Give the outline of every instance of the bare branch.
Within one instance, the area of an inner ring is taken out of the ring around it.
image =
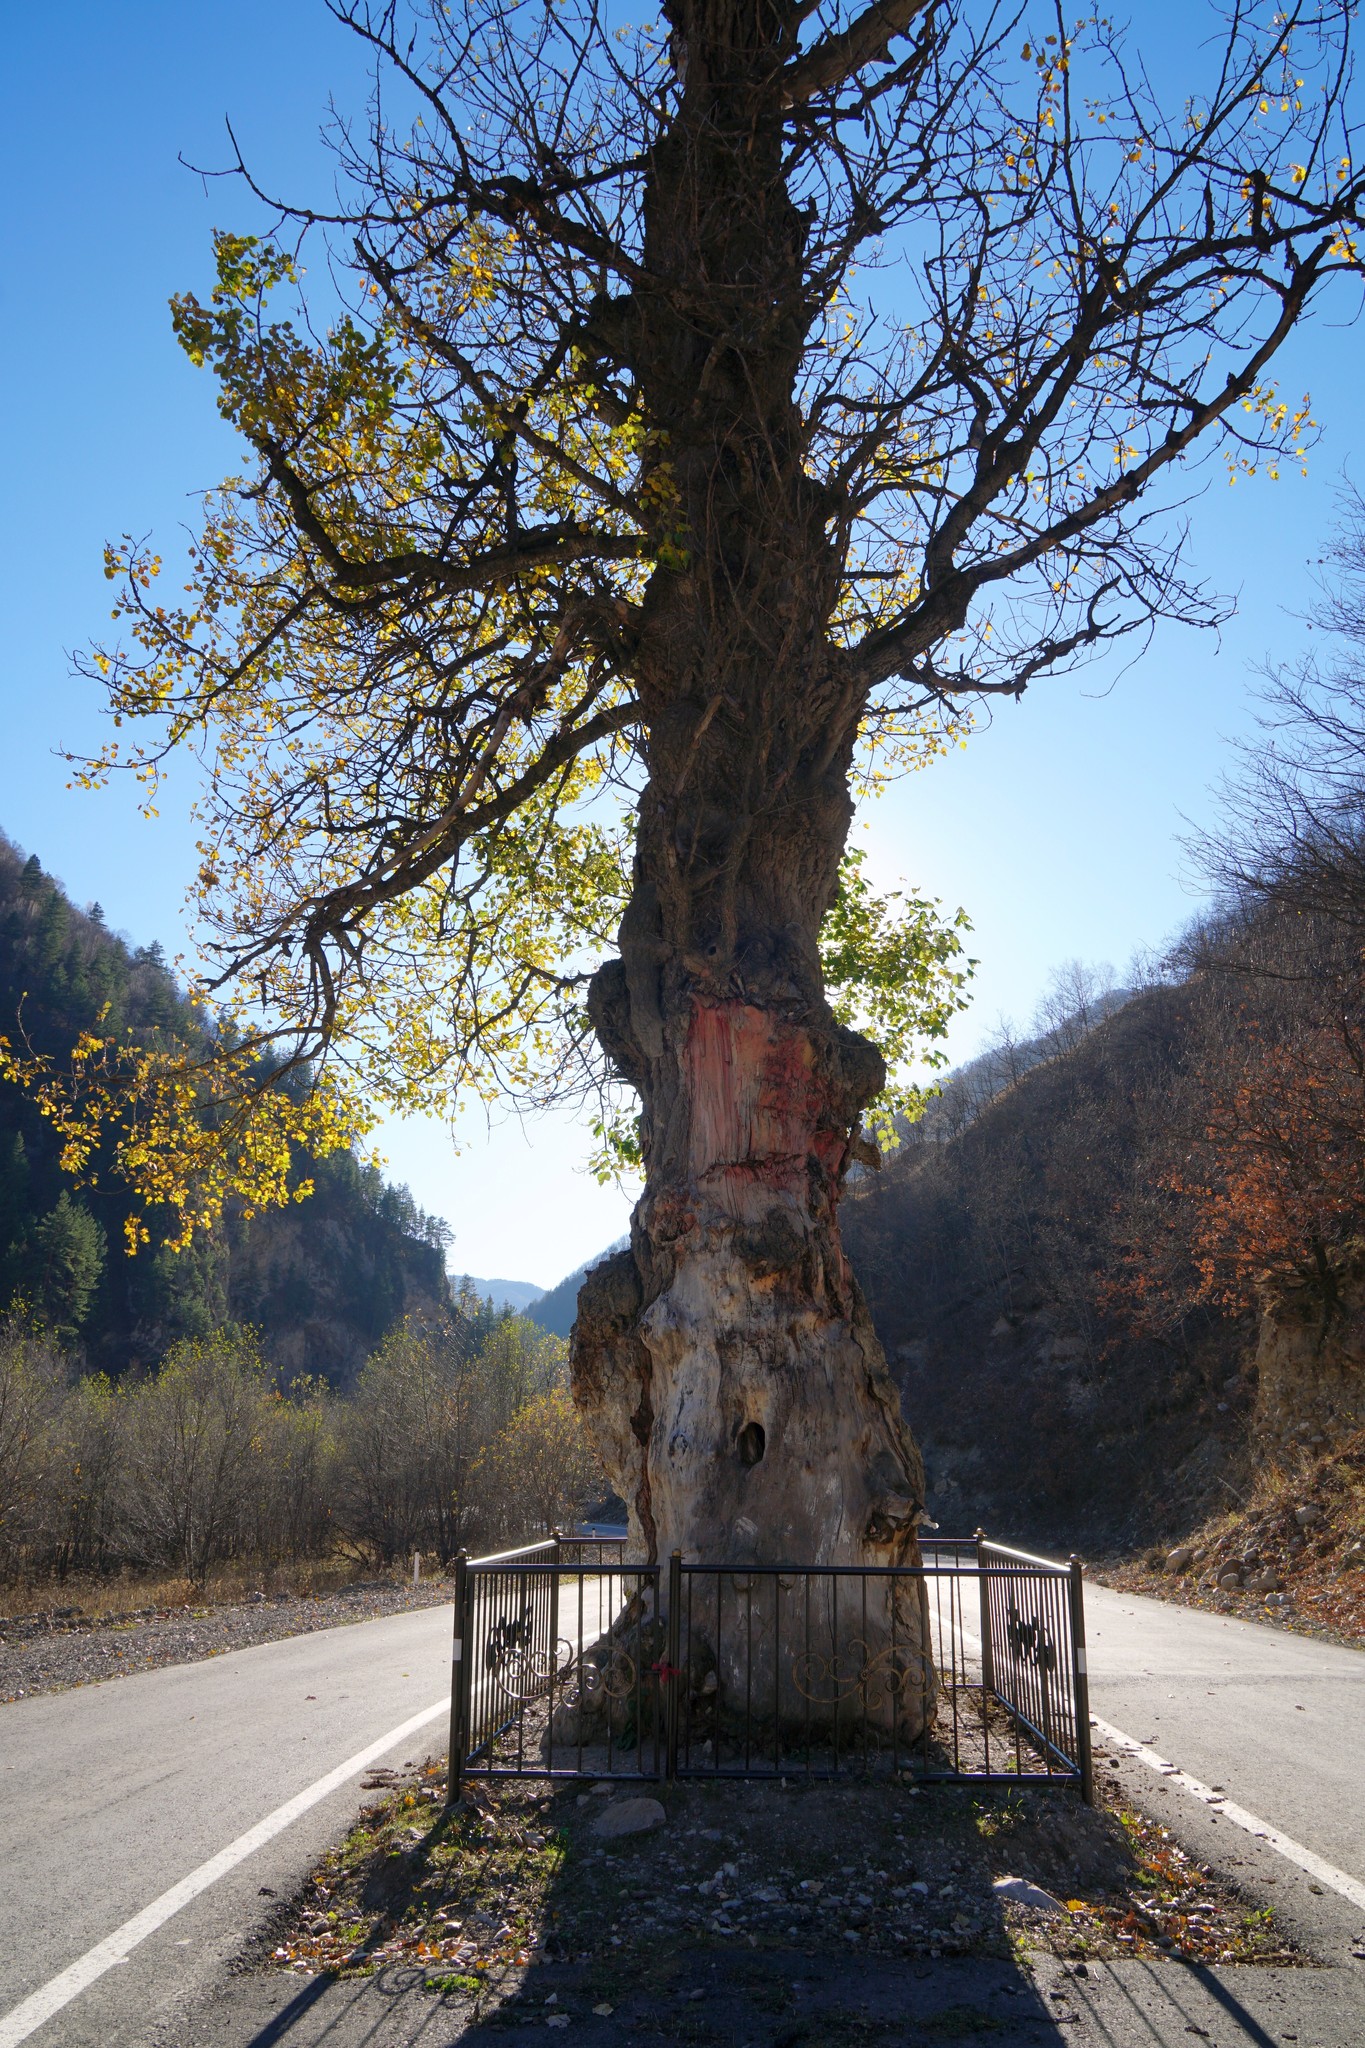
[[[783,70],[781,82],[784,104],[798,107],[818,95],[843,84],[870,64],[890,62],[890,43],[907,33],[912,23],[930,10],[931,0],[877,0],[840,32],[821,38]]]

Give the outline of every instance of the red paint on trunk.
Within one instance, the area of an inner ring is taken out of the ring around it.
[[[754,1195],[786,1194],[808,1207],[812,1165],[823,1179],[836,1180],[846,1151],[846,1134],[822,1122],[828,1103],[810,1034],[762,1009],[739,1002],[719,1004],[695,1002],[688,1031],[686,1065],[691,1119],[689,1164],[694,1179],[723,1187],[736,1210],[748,1211]]]

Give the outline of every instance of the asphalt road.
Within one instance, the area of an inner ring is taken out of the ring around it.
[[[1086,1585],[1085,1595],[1092,1709],[1096,1714],[1286,1833],[1349,1875],[1365,1882],[1365,1653],[1297,1636],[1275,1628]]]
[[[187,1874],[348,1758],[448,1693],[451,1611],[447,1606],[392,1616],[0,1707],[0,2038],[6,2014]],[[285,1895],[365,1802],[358,1774],[213,1885],[52,2018],[32,2038],[40,2044],[133,2044],[148,2039],[153,2024],[222,1974],[268,1906],[262,1887]],[[393,1764],[445,1750],[445,1725],[440,1717],[382,1761]]]
[[[0,2036],[12,2010],[166,1890],[317,1779],[442,1697],[449,1667],[449,1608],[382,1619],[0,1707]],[[1365,1728],[1365,1656],[1249,1624],[1087,1587],[1092,1699],[1096,1713],[1259,1814],[1351,1875],[1365,1880],[1365,1805],[1360,1776],[1361,1731]],[[268,1907],[262,1888],[284,1895],[364,1803],[358,1774],[219,1879],[30,2036],[39,2048],[125,2048],[174,2035],[177,2016],[216,1983]],[[439,1717],[383,1759],[395,1764],[442,1749],[445,1729]]]

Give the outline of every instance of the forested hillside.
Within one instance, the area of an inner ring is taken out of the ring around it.
[[[1239,1499],[1266,1460],[1365,1417],[1365,1096],[1355,1036],[1361,1016],[1359,943],[1341,922],[1273,898],[1246,905],[1191,936],[1160,980],[1025,1053],[1014,1070],[990,1062],[847,1201],[844,1238],[927,1458],[933,1513],[956,1528],[980,1521],[1043,1541],[1143,1541],[1187,1528],[1207,1510]]]
[[[994,1098],[956,1106],[948,1134],[914,1134],[875,1180],[862,1182],[845,1205],[845,1242],[927,1460],[931,1512],[954,1531],[977,1523],[1037,1541],[1139,1535],[1162,1513],[1163,1497],[1216,1485],[1236,1460],[1242,1384],[1229,1388],[1247,1332],[1236,1322],[1204,1312],[1158,1335],[1139,1334],[1115,1277],[1125,1260],[1133,1191],[1188,1051],[1190,998],[1185,990],[1157,987],[1133,996],[1117,1013],[1014,1079],[1001,1074]]]
[[[226,1321],[254,1325],[270,1362],[289,1374],[309,1372],[343,1384],[407,1310],[443,1308],[451,1297],[444,1266],[445,1227],[424,1216],[407,1193],[346,1153],[299,1165],[317,1184],[309,1200],[245,1223],[233,1218],[186,1253],[168,1249],[169,1228],[148,1217],[154,1242],[131,1259],[124,1250],[124,1228],[132,1200],[116,1178],[102,1174],[94,1187],[77,1188],[61,1169],[54,1131],[14,1085],[0,1081],[0,1310],[16,1301],[96,1368],[115,1373],[156,1361],[179,1339],[203,1337]],[[0,1034],[59,1059],[105,1012],[105,1029],[197,1037],[200,1031],[156,945],[134,949],[108,930],[98,904],[79,911],[41,865],[0,836]]]
[[[1357,1460],[1365,1412],[1365,502],[1352,498],[1332,559],[1338,579],[1315,616],[1315,653],[1272,675],[1262,700],[1262,731],[1226,784],[1221,822],[1196,848],[1217,909],[1123,1000],[1096,990],[1082,975],[1056,988],[1039,1038],[1021,1046],[1006,1038],[953,1082],[878,1179],[863,1177],[846,1206],[846,1241],[926,1452],[934,1510],[959,1528],[977,1519],[1046,1541],[1138,1541],[1190,1532],[1208,1517],[1299,1483],[1304,1503],[1334,1459]]]

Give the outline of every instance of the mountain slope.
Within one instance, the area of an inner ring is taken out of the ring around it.
[[[585,1276],[593,1266],[627,1245],[629,1239],[623,1236],[576,1269],[526,1308],[525,1314],[548,1332],[568,1337],[576,1315],[578,1294]]]
[[[926,1458],[933,1514],[956,1530],[977,1525],[1049,1543],[1145,1540],[1225,1496],[1245,1460],[1251,1384],[1242,1362],[1254,1332],[1246,1319],[1201,1311],[1172,1316],[1160,1335],[1141,1331],[1119,1286],[1132,1217],[1180,1088],[1197,1026],[1189,987],[1155,987],[1131,998],[1068,1050],[1031,1067],[947,1140],[914,1139],[851,1192],[844,1211],[844,1239]]]
[[[411,1308],[435,1309],[450,1299],[444,1268],[444,1227],[423,1216],[407,1193],[345,1153],[307,1165],[317,1189],[309,1201],[244,1222],[232,1219],[183,1253],[172,1253],[152,1218],[153,1244],[134,1258],[125,1256],[123,1227],[134,1206],[126,1189],[108,1174],[93,1188],[76,1188],[62,1171],[52,1129],[16,1087],[0,1081],[0,1312],[16,1299],[84,1349],[89,1365],[116,1373],[157,1360],[178,1337],[203,1333],[228,1318],[255,1324],[273,1361],[293,1372],[317,1372],[339,1382],[348,1379],[397,1318]],[[149,1031],[161,1027],[193,1040],[201,1031],[156,946],[133,949],[106,928],[98,905],[79,911],[56,882],[0,834],[0,1033],[60,1061],[85,1029]]]

